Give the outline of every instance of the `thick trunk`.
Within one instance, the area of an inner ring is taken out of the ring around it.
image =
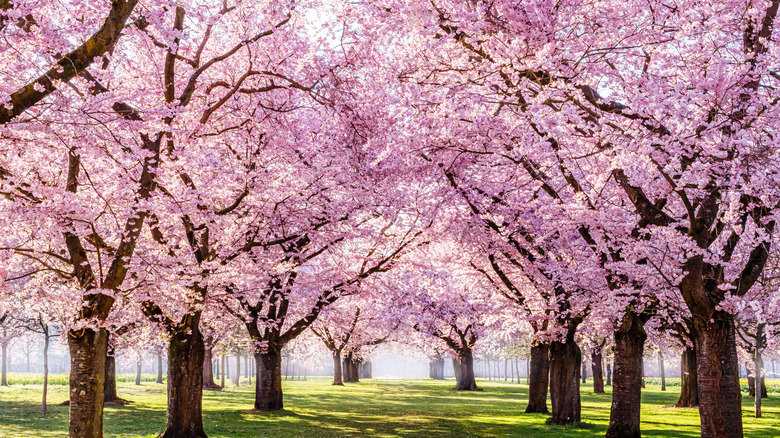
[[[334,370],[334,379],[332,385],[343,386],[343,374],[341,356],[341,351],[337,351],[332,353],[333,362]]]
[[[69,437],[74,438],[102,438],[102,431],[104,396],[105,363],[107,352],[107,346],[108,334],[104,329],[96,330],[86,328],[69,332],[68,341],[71,361],[69,385]]]
[[[461,365],[458,358],[453,356],[452,361],[454,375],[456,382],[456,387],[458,384],[459,386],[462,379],[462,372]]]
[[[593,377],[593,383],[594,393],[605,393],[604,387],[603,368],[602,369],[603,358],[601,350],[594,349],[592,352],[591,357],[592,362],[591,365]]]
[[[204,389],[217,390],[221,388],[214,380],[214,362],[212,352],[212,348],[207,348],[209,349],[205,349],[204,355],[203,368],[203,380],[202,385]]]
[[[580,349],[574,341],[574,330],[571,330],[566,342],[556,341],[550,344],[550,389],[552,412],[552,424],[562,425],[579,422],[581,418],[580,385],[581,353]]]
[[[697,320],[695,344],[696,348],[698,371],[699,407],[702,438],[743,438],[741,403],[741,393],[739,383],[739,371],[736,344],[734,320],[719,312],[703,321]]]
[[[642,323],[632,312],[631,314],[625,316],[622,326],[614,332],[614,368],[612,401],[609,426],[606,434],[606,438],[637,438],[641,437],[640,428],[641,396],[642,362],[644,344],[647,336]]]
[[[198,325],[199,317],[195,317],[190,324],[174,333],[169,342],[168,357],[168,415],[166,428],[160,438],[203,438],[207,436],[204,431],[202,417],[202,399],[203,369],[205,350],[204,340]]]
[[[546,343],[534,343],[531,348],[530,355],[530,370],[529,401],[525,413],[548,413],[547,400],[547,395],[549,382],[550,364],[549,359],[550,345]]]
[[[663,355],[661,350],[658,351],[658,356],[659,368],[661,380],[661,391],[666,391],[665,369],[664,364],[664,360]]]
[[[351,354],[344,359],[342,370],[343,374],[343,381],[346,383],[355,383],[359,382],[359,378],[358,371],[359,363],[353,359]]]
[[[268,350],[264,353],[255,354],[256,368],[256,391],[254,409],[260,411],[274,411],[283,409],[283,398],[281,382],[281,348],[269,345]]]
[[[698,394],[698,370],[695,349],[686,347],[682,352],[681,361],[681,390],[680,397],[676,405],[678,407],[698,407],[699,403]]]
[[[460,350],[457,360],[460,371],[460,379],[457,383],[456,390],[465,390],[474,391],[479,390],[476,384],[474,370],[473,356],[470,348]]]
[[[437,380],[444,380],[444,358],[439,358],[433,361],[430,361],[429,365],[430,369],[429,378]]]

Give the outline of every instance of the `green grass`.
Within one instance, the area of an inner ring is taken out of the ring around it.
[[[434,437],[503,436],[530,437],[602,437],[608,424],[611,394],[593,394],[590,386],[582,385],[582,423],[576,427],[546,426],[547,415],[522,413],[527,400],[528,386],[508,383],[479,381],[485,392],[456,392],[452,390],[453,381],[438,382],[426,379],[404,380],[373,379],[341,387],[332,387],[324,377],[303,381],[285,381],[284,385],[286,410],[278,413],[252,414],[253,386],[230,387],[221,392],[206,391],[204,397],[204,424],[209,437],[324,437],[365,436],[388,437],[401,436]],[[55,406],[67,398],[67,386],[50,387],[50,415],[40,415],[40,386],[18,385],[0,389],[0,437],[62,437],[67,432],[68,407]],[[131,383],[119,383],[119,395],[135,402],[126,406],[108,406],[105,411],[104,431],[106,437],[153,437],[164,429],[166,414],[166,398],[164,385],[147,382],[138,387]],[[642,430],[645,437],[698,437],[698,410],[670,408],[677,398],[676,387],[662,393],[657,385],[650,385],[643,391]],[[765,398],[764,419],[751,418],[751,399],[745,394],[743,398],[746,437],[780,436],[780,397]]]

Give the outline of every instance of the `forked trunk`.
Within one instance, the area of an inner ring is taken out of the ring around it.
[[[205,346],[202,334],[199,329],[199,317],[195,316],[187,326],[176,331],[169,341],[168,358],[168,415],[166,428],[160,438],[203,438],[207,436],[204,431],[202,417],[203,368],[205,352]]]
[[[614,367],[612,401],[609,426],[606,434],[606,438],[637,438],[641,436],[640,427],[641,397],[642,361],[645,340],[647,336],[642,323],[635,314],[630,313],[625,316],[621,326],[614,333]]]
[[[548,387],[549,383],[550,365],[549,359],[550,345],[546,343],[534,343],[530,350],[530,370],[529,401],[524,413],[548,413],[547,400]]]
[[[69,332],[68,340],[71,362],[71,367],[69,383],[69,437],[74,438],[102,438],[102,429],[104,398],[105,365],[108,335],[105,329],[94,330],[85,328],[80,330]]]
[[[567,342],[553,341],[550,346],[550,388],[553,424],[561,425],[579,422],[581,418],[580,383],[581,355],[580,349],[574,341],[574,330],[570,330],[570,334],[567,338]]]
[[[695,340],[698,370],[699,407],[702,438],[743,438],[741,403],[741,392],[739,382],[739,369],[737,356],[734,320],[721,312],[716,312],[713,316],[703,321],[698,318]]]
[[[274,411],[283,409],[283,402],[281,368],[281,348],[269,344],[267,352],[255,354],[256,370],[257,375],[255,384],[256,389],[254,409],[260,411]]]
[[[594,393],[604,393],[604,380],[602,364],[603,362],[603,355],[601,349],[593,349],[591,356],[591,365],[593,377],[593,383]]]
[[[334,379],[332,385],[343,386],[343,374],[341,356],[341,352],[337,351],[332,353],[334,372]]]
[[[680,407],[698,407],[699,403],[698,396],[698,371],[696,357],[695,348],[691,347],[686,347],[683,351],[681,357],[681,392],[680,397],[675,406]]]
[[[470,348],[466,348],[459,352],[457,360],[460,373],[460,378],[457,383],[456,390],[465,390],[474,391],[479,390],[476,384],[474,371],[473,356]]]

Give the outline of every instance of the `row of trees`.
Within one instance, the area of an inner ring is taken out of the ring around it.
[[[257,0],[219,3],[119,0],[97,3],[72,0],[63,3],[1,2],[0,157],[2,297],[0,314],[44,315],[62,326],[70,349],[70,437],[99,437],[113,346],[122,339],[145,339],[168,350],[168,422],[163,437],[203,437],[201,401],[204,363],[215,339],[228,339],[255,355],[257,411],[282,409],[281,350],[306,333],[317,334],[349,376],[362,357],[400,327],[435,356],[448,349],[456,356],[457,389],[476,389],[473,360],[475,344],[492,332],[504,339],[530,334],[531,397],[526,412],[546,412],[549,389],[553,424],[580,421],[581,344],[597,356],[609,338],[614,356],[613,397],[608,437],[639,437],[642,360],[646,340],[682,347],[689,399],[697,395],[703,437],[742,437],[738,344],[743,344],[759,377],[779,319],[775,223],[780,195],[777,189],[778,55],[775,32],[779,0],[661,1],[430,1],[338,3]]]

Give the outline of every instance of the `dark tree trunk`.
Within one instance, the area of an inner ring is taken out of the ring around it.
[[[582,383],[585,384],[587,383],[587,373],[588,369],[586,361],[583,360],[582,363],[582,368],[581,373]]]
[[[194,316],[190,322],[175,332],[169,341],[168,356],[168,413],[166,429],[159,438],[203,438],[207,436],[204,431],[202,417],[203,368],[205,352],[205,346],[203,336],[199,329],[199,316]]]
[[[602,366],[603,362],[603,357],[602,353],[600,349],[595,349],[592,351],[591,358],[592,362],[591,365],[593,377],[593,383],[594,393],[605,393],[604,386],[603,370]]]
[[[118,397],[116,381],[116,373],[115,358],[113,348],[109,346],[109,350],[105,362],[104,398],[104,404],[126,404],[128,401]]]
[[[207,348],[204,353],[203,372],[203,380],[202,385],[204,389],[214,390],[218,390],[222,388],[214,381],[214,362],[213,357],[212,348]]]
[[[641,438],[640,425],[642,365],[642,359],[645,341],[647,336],[642,323],[635,314],[630,313],[624,317],[621,327],[614,332],[614,368],[612,401],[609,426],[606,434],[606,438]]]
[[[69,385],[69,436],[73,438],[102,438],[102,431],[104,396],[105,363],[107,352],[107,345],[108,335],[105,329],[94,330],[86,328],[81,330],[69,332],[68,341],[71,361]]]
[[[457,360],[460,373],[460,378],[457,383],[456,390],[464,390],[475,391],[479,390],[476,384],[474,370],[473,356],[470,348],[460,350]]]
[[[332,353],[334,372],[334,379],[332,385],[343,386],[343,374],[341,356],[341,352],[337,351]]]
[[[347,383],[359,383],[359,362],[353,359],[351,353],[345,361],[345,367],[344,367],[346,371],[345,375],[346,377],[344,381]]]
[[[281,368],[281,347],[270,345],[265,353],[259,353],[255,355],[256,367],[256,392],[254,409],[260,411],[274,411],[283,409],[283,402]]]
[[[456,386],[459,385],[462,379],[462,372],[461,365],[457,357],[453,357],[452,360],[454,375],[456,382]]]
[[[695,349],[686,347],[682,352],[681,361],[681,392],[680,397],[675,406],[680,407],[698,407],[699,403],[698,394],[698,370]]]
[[[549,358],[550,345],[546,343],[534,343],[531,348],[530,353],[530,370],[529,401],[524,413],[548,413],[547,400],[548,387],[549,383],[550,365]]]
[[[156,383],[161,384],[163,383],[163,374],[162,370],[163,364],[162,355],[158,353],[157,358],[157,378]]]
[[[743,438],[741,395],[734,320],[719,312],[712,316],[703,321],[697,320],[695,344],[696,348],[698,371],[699,407],[702,438]]]
[[[574,341],[574,330],[570,329],[566,342],[555,341],[550,344],[550,389],[552,412],[552,420],[553,424],[561,425],[579,422],[581,418],[580,385],[581,353],[580,349]]]

